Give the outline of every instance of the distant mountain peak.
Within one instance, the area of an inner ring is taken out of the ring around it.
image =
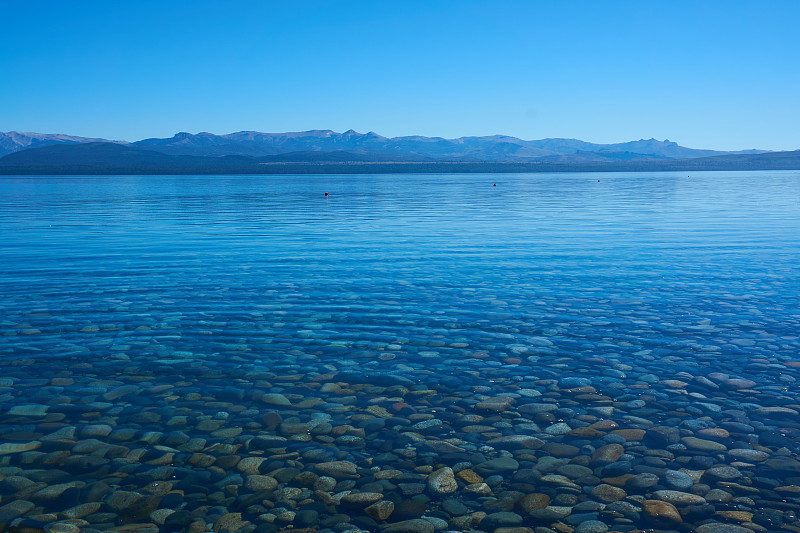
[[[218,136],[206,133],[190,137],[177,136],[171,139],[148,139],[134,143],[139,147],[176,155],[217,156],[230,155],[261,157],[289,153],[345,151],[352,154],[389,156],[402,159],[410,157],[437,160],[509,161],[546,161],[554,157],[569,161],[607,160],[611,152],[618,158],[652,159],[656,160],[704,157],[725,154],[730,152],[684,148],[667,139],[661,141],[654,138],[611,144],[597,144],[576,139],[552,138],[530,141],[507,135],[469,136],[452,139],[416,135],[390,138],[384,137],[373,131],[363,134],[351,128],[341,133],[330,130],[311,130],[298,132],[268,133],[245,131]]]
[[[54,145],[67,144],[82,144],[96,142],[102,142],[118,144],[128,144],[124,141],[116,141],[98,138],[89,138],[69,135],[60,133],[54,134],[48,134],[29,132],[9,131],[11,132],[0,132],[0,157],[13,153],[33,148],[37,148]]]
[[[333,157],[340,158],[348,154],[355,154],[360,158],[379,158],[399,160],[484,161],[523,162],[530,161],[552,161],[554,157],[560,161],[604,161],[613,156],[619,160],[634,159],[640,160],[685,159],[732,154],[736,152],[692,149],[681,146],[667,139],[660,141],[654,138],[610,144],[601,144],[566,138],[548,138],[536,140],[524,140],[510,135],[466,136],[454,139],[416,135],[387,138],[373,131],[363,134],[351,128],[341,133],[327,129],[276,133],[266,133],[250,130],[220,135],[208,132],[192,133],[181,131],[168,138],[150,138],[131,143],[131,147],[172,155],[214,157],[234,156],[260,158],[289,153],[326,152],[340,152]],[[60,144],[79,144],[91,142],[109,142],[104,139],[94,139],[57,134],[20,133],[15,132],[0,133],[0,156],[27,149]],[[735,153],[764,153],[757,149]]]

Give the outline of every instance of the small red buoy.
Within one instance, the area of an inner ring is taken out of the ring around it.
[[[496,187],[496,183],[492,185],[494,186],[495,187]]]
[[[327,192],[325,192],[325,196],[328,197],[329,195],[329,193]]]

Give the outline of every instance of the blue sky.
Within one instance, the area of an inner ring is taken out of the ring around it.
[[[388,136],[416,134],[449,137],[503,133],[527,139],[567,137],[605,143],[645,138],[669,139],[690,147],[724,149],[800,149],[800,32],[800,2],[775,0],[766,3],[727,1],[682,2],[430,1],[294,1],[288,2],[224,1],[24,1],[3,3],[0,30],[0,131],[37,131],[130,140],[170,136],[178,131],[224,133],[243,130],[275,132],[320,129],[372,131]]]

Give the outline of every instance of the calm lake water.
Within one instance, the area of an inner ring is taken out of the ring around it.
[[[798,531],[800,499],[800,172],[404,175],[0,177],[0,522],[50,531],[387,531],[494,531],[505,526],[581,533],[653,529],[709,532]]]

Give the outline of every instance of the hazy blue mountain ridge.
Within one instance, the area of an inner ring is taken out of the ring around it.
[[[767,152],[763,150],[750,150],[735,152],[686,148],[668,140],[644,139],[622,143],[600,144],[573,139],[557,138],[525,140],[506,135],[470,136],[453,139],[438,137],[410,136],[387,138],[374,132],[360,133],[351,129],[342,133],[326,130],[313,130],[301,132],[270,133],[243,131],[222,135],[205,132],[197,133],[180,132],[169,138],[150,138],[130,143],[130,147],[168,154],[204,157],[243,156],[257,158],[290,153],[313,152],[345,152],[365,156],[368,160],[403,161],[426,160],[513,162],[556,161],[566,162],[655,159],[683,159],[733,154],[754,154]],[[93,142],[122,142],[55,134],[0,132],[0,156],[26,149],[59,144],[77,144]],[[366,160],[362,156],[353,160]]]
[[[629,153],[634,160],[648,155],[656,159],[678,159],[740,153],[764,153],[766,150],[751,150],[735,152],[695,149],[683,147],[674,142],[651,139],[609,144],[599,144],[573,139],[546,139],[527,141],[515,137],[500,135],[451,139],[436,137],[412,136],[388,138],[372,132],[363,134],[351,130],[341,133],[325,130],[314,130],[305,132],[277,133],[239,132],[225,135],[180,133],[165,139],[147,139],[133,143],[134,146],[156,150],[176,155],[247,155],[254,156],[293,152],[328,151],[345,151],[364,154],[382,154],[424,159],[494,161],[534,161],[555,156],[575,156],[574,160],[586,160],[588,153],[598,153],[597,160],[607,160],[609,153],[618,153],[620,158]]]
[[[0,132],[0,157],[22,150],[60,144],[77,144],[97,142],[125,143],[121,141],[115,141],[99,138],[90,138],[60,134],[46,134],[26,132],[11,131],[9,132]]]

